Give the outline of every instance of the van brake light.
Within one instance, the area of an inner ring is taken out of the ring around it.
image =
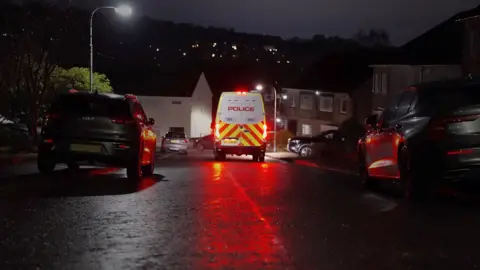
[[[267,137],[267,126],[268,125],[264,124],[263,129],[263,139],[266,139]]]

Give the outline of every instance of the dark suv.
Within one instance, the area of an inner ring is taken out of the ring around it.
[[[156,143],[156,136],[152,129],[155,120],[147,118],[141,105],[134,95],[101,94],[80,92],[62,95],[51,105],[42,127],[41,138],[38,150],[38,168],[41,173],[49,173],[53,171],[57,163],[66,163],[70,169],[78,168],[78,162],[83,161],[97,162],[108,165],[127,168],[127,174],[129,179],[137,181],[144,175],[152,175],[154,170]]]
[[[358,152],[363,183],[368,186],[375,183],[376,179],[391,179],[400,183],[406,197],[410,197],[421,194],[429,189],[433,184],[442,182],[447,184],[460,183],[475,183],[480,172],[480,82],[471,80],[457,80],[451,81],[425,83],[408,88],[395,96],[379,118],[374,115],[366,119],[367,134],[359,140]]]

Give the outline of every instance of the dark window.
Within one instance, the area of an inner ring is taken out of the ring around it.
[[[166,138],[177,139],[185,139],[186,137],[187,136],[183,133],[172,132],[168,132],[165,136]]]
[[[179,105],[183,103],[180,101],[172,101],[172,104]]]
[[[50,113],[73,115],[88,115],[95,116],[118,117],[129,117],[131,116],[128,102],[122,99],[117,99],[100,96],[95,96],[67,95],[59,98],[53,103],[50,109]]]
[[[404,91],[402,95],[400,100],[397,106],[395,113],[395,118],[401,117],[405,115],[410,111],[410,107],[415,98],[415,92],[413,91]]]
[[[142,107],[139,103],[133,103],[133,109],[134,115],[139,121],[144,122],[146,121],[147,117]]]
[[[380,117],[377,126],[383,128],[388,127],[391,121],[394,116],[396,110],[403,93],[402,93],[395,95],[390,101],[385,109],[382,113]]]

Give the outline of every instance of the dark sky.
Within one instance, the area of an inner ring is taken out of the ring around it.
[[[480,0],[132,0],[128,1],[134,8],[137,15],[147,15],[151,17],[166,20],[232,28],[244,32],[278,35],[284,37],[298,36],[307,38],[315,34],[338,35],[345,37],[350,37],[361,28],[384,28],[390,33],[392,41],[397,45],[401,45],[462,10],[473,8],[480,4]],[[73,3],[85,6],[87,2],[97,3],[101,0],[69,0]],[[127,3],[128,0],[104,0],[110,3]],[[53,1],[70,1],[68,0],[49,0]]]

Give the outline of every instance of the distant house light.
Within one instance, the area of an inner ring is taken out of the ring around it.
[[[212,54],[212,58],[216,57],[215,56],[215,54]]]
[[[188,54],[184,52],[183,55],[184,56],[186,56]]]
[[[257,57],[256,61],[258,62],[259,60]]]
[[[288,60],[285,62],[290,63],[290,61]]]
[[[233,50],[237,50],[237,46],[236,45],[232,45],[232,48]]]
[[[281,63],[281,61],[277,61],[277,63]]]
[[[213,47],[216,47],[217,45],[217,43],[213,43]]]

